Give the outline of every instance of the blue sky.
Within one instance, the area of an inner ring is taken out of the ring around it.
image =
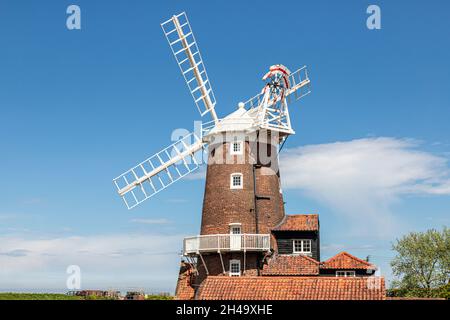
[[[178,128],[193,129],[193,121],[200,118],[160,28],[159,24],[175,13],[186,11],[196,36],[215,92],[219,117],[234,111],[238,103],[260,92],[262,76],[272,64],[281,63],[293,70],[307,64],[312,83],[312,93],[290,109],[293,125],[297,133],[286,143],[285,170],[292,170],[284,190],[287,213],[320,213],[323,260],[343,249],[363,258],[369,254],[389,279],[390,242],[407,232],[448,225],[449,196],[450,118],[450,26],[448,1],[413,2],[409,1],[286,1],[278,10],[271,1],[171,1],[158,6],[149,1],[0,1],[0,177],[0,290],[64,290],[67,265],[78,264],[82,268],[83,287],[142,287],[149,291],[174,290],[182,237],[198,233],[199,228],[204,179],[190,179],[180,182],[132,211],[127,210],[115,192],[111,179],[170,143],[171,132]],[[66,7],[72,3],[81,6],[82,29],[69,31],[66,27]],[[372,3],[381,6],[382,30],[366,29],[366,7]],[[304,165],[318,157],[326,162],[321,167]],[[335,171],[322,170],[336,164]]]

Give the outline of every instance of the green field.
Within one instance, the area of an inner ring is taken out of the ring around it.
[[[111,298],[92,296],[84,297],[67,295],[65,294],[40,293],[39,293],[0,293],[0,300],[111,300]],[[145,300],[172,300],[174,296],[166,295],[148,295]]]
[[[173,296],[167,295],[148,295],[146,298],[146,300],[173,300],[174,298]]]
[[[0,293],[0,300],[82,300],[82,297],[72,296],[67,295],[63,294],[59,294],[39,293]]]

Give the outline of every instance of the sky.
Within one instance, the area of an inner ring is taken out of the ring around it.
[[[393,255],[391,243],[406,233],[448,226],[450,202],[450,42],[449,1],[284,1],[280,7],[269,1],[168,1],[158,5],[150,1],[24,1],[0,0],[0,291],[66,291],[67,266],[80,266],[82,288],[140,288],[150,292],[173,291],[176,283],[183,237],[199,234],[204,183],[204,167],[191,177],[178,182],[133,210],[128,211],[116,193],[111,179],[173,142],[171,136],[175,129],[194,130],[194,121],[201,120],[159,25],[176,13],[186,11],[198,42],[217,99],[216,112],[222,117],[235,110],[238,103],[259,93],[263,85],[261,78],[271,65],[281,63],[293,70],[307,64],[313,92],[289,108],[296,135],[289,138],[280,156],[282,184],[287,213],[320,213],[322,261],[343,250],[376,263],[389,281],[393,278],[388,264]],[[66,9],[71,3],[81,7],[81,30],[68,30]],[[368,30],[366,9],[372,3],[381,8],[381,30]]]

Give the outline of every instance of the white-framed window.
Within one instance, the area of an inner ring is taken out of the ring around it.
[[[233,189],[242,189],[243,187],[243,175],[240,173],[234,173],[230,175],[230,188]]]
[[[240,260],[230,260],[230,264],[229,275],[232,276],[241,276],[241,264]]]
[[[312,254],[311,245],[311,240],[309,239],[294,239],[293,242],[293,253],[301,254],[310,255]]]
[[[233,155],[239,155],[243,154],[243,142],[241,141],[233,141],[230,145],[230,154]]]
[[[230,234],[240,234],[242,233],[241,224],[239,223],[233,223],[231,224],[230,225]]]
[[[336,277],[355,277],[355,271],[343,270],[338,270],[340,271],[336,271]]]

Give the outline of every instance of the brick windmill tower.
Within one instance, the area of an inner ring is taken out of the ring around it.
[[[196,276],[196,282],[200,283],[209,275],[256,275],[260,274],[262,257],[276,245],[269,232],[285,218],[283,199],[278,168],[278,154],[288,136],[295,133],[291,126],[288,105],[309,93],[310,82],[305,66],[292,73],[284,65],[272,65],[263,78],[265,83],[261,92],[246,102],[239,103],[237,110],[222,118],[218,118],[215,110],[216,100],[195,38],[184,11],[161,24],[162,28],[201,116],[209,114],[213,120],[202,124],[201,132],[192,132],[124,173],[113,180],[118,192],[129,210],[198,168],[203,157],[208,160],[200,235],[184,239],[183,253],[187,264]]]

